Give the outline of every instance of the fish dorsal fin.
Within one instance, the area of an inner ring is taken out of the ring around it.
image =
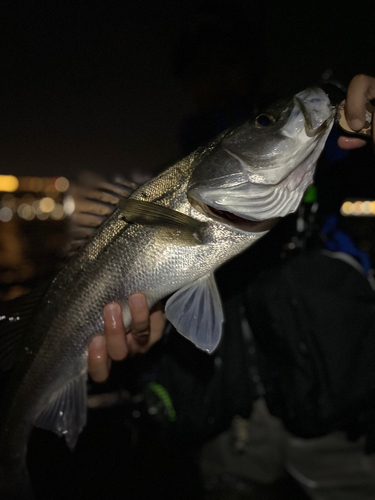
[[[93,235],[95,231],[116,209],[120,209],[128,221],[140,224],[157,226],[171,229],[179,232],[179,241],[185,240],[186,244],[196,244],[200,242],[199,230],[202,226],[202,223],[186,215],[168,208],[149,202],[127,198],[138,186],[131,182],[117,179],[115,183],[106,182],[103,178],[88,173],[78,184],[71,186],[70,194],[73,198],[75,207],[70,226],[70,238],[65,252],[67,256],[71,257],[84,246]]]
[[[86,423],[87,411],[87,389],[86,385],[87,375],[85,373],[69,382],[62,390],[55,394],[53,399],[40,415],[34,425],[40,428],[55,432],[60,437],[64,436],[67,444],[71,450],[74,448],[79,435]]]
[[[68,195],[72,196],[74,203],[74,211],[72,216],[69,230],[70,236],[69,243],[66,250],[66,255],[71,257],[86,244],[88,240],[94,233],[96,229],[113,213],[119,200],[124,199],[131,195],[138,187],[135,183],[117,178],[114,183],[108,182],[103,178],[92,173],[87,173],[80,178],[77,184],[73,184],[70,189]]]
[[[198,231],[204,224],[204,223],[185,214],[155,203],[131,198],[120,200],[117,206],[117,208],[123,211],[126,219],[130,222],[133,222],[141,224],[158,225],[165,227],[169,227],[173,229],[178,229],[182,230],[187,228],[193,231]]]
[[[223,312],[220,297],[215,280],[213,275],[207,275],[192,283],[183,287],[168,299],[165,309],[166,315],[169,321],[174,325],[178,332],[194,343],[197,347],[210,353],[214,351],[219,343],[221,336],[223,319]]]
[[[2,303],[0,313],[0,370],[5,371],[11,369],[14,363],[17,351],[20,347],[24,336],[31,323],[32,317],[37,309],[37,305],[45,294],[50,283],[49,281],[44,283],[36,289],[27,294],[8,302]]]

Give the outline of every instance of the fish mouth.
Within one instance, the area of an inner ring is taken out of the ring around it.
[[[206,204],[196,202],[195,200],[190,200],[193,201],[194,208],[202,212],[207,216],[241,230],[247,232],[263,232],[272,229],[280,219],[280,217],[262,220],[250,220],[239,216],[231,212],[224,210],[220,210]]]

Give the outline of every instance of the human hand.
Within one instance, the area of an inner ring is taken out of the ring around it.
[[[107,304],[104,309],[105,335],[97,335],[91,342],[89,347],[88,364],[88,373],[95,382],[105,382],[109,376],[111,360],[118,361],[126,359],[129,354],[145,353],[157,342],[162,338],[166,324],[166,318],[161,304],[159,304],[150,311],[148,308],[146,299],[143,294],[135,294],[130,297],[129,304],[132,317],[132,322],[129,330],[127,333],[124,327],[122,313],[120,305],[116,303]]]
[[[370,100],[375,99],[375,78],[365,75],[357,75],[352,80],[349,86],[345,106],[345,114],[348,124],[352,130],[357,131],[361,130],[365,125],[365,115],[366,105]],[[366,141],[358,138],[341,136],[338,141],[338,145],[343,149],[348,150],[356,149],[365,145],[366,145]],[[373,114],[372,131],[372,136],[375,144],[375,113]]]

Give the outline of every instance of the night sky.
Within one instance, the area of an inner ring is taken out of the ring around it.
[[[252,72],[258,90],[251,89],[253,104],[267,95],[279,95],[317,81],[326,69],[332,69],[334,77],[346,83],[357,73],[362,72],[375,75],[375,7],[373,1],[347,2],[321,0],[204,2],[182,0],[176,1],[77,1],[32,0],[23,2],[1,2],[0,23],[1,64],[0,91],[1,128],[0,141],[0,172],[21,175],[64,175],[75,178],[84,170],[96,171],[108,177],[119,172],[135,176],[138,180],[177,159],[185,152],[181,144],[181,129],[198,110],[200,105],[189,81],[194,51],[200,51],[199,46],[190,46],[189,60],[185,62],[183,53],[177,51],[188,31],[205,17],[216,18],[216,23],[224,23],[231,19],[232,27],[238,22],[238,37],[218,45],[212,65],[216,65],[216,78],[223,88],[232,76],[228,64],[221,65],[221,53],[224,61],[232,57]]]

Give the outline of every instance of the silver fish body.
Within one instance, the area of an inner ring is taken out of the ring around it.
[[[200,348],[211,352],[219,342],[222,320],[220,301],[212,275],[215,269],[247,248],[269,230],[273,220],[295,209],[309,183],[317,160],[333,121],[333,110],[322,91],[313,90],[302,96],[303,106],[295,98],[267,130],[260,129],[258,124],[247,123],[230,133],[225,133],[207,147],[198,150],[137,190],[130,198],[184,214],[199,223],[198,229],[189,231],[173,226],[169,228],[157,224],[129,222],[125,208],[118,208],[103,224],[88,243],[57,276],[39,305],[22,347],[22,357],[11,380],[0,429],[0,489],[3,475],[13,476],[13,483],[23,473],[28,439],[33,425],[52,430],[65,438],[69,446],[73,448],[86,420],[86,389],[88,345],[93,337],[104,330],[103,307],[114,300],[122,305],[125,325],[129,327],[131,319],[128,304],[130,295],[137,292],[144,293],[150,307],[163,298],[173,294],[166,304],[167,316],[180,332],[189,338]],[[303,109],[313,98],[318,99],[317,111]],[[273,196],[278,189],[283,195]]]

